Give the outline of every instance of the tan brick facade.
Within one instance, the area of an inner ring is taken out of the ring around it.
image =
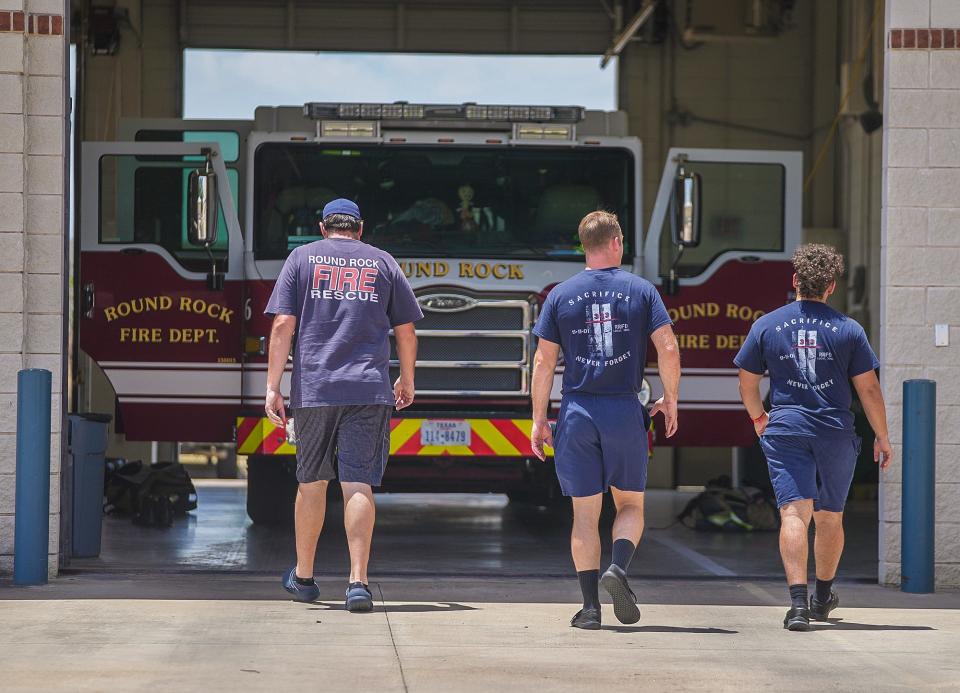
[[[882,350],[884,388],[891,410],[891,437],[897,449],[897,462],[883,477],[881,496],[881,535],[880,572],[882,582],[896,584],[900,580],[902,415],[900,411],[902,382],[910,378],[930,378],[937,381],[936,585],[960,587],[960,417],[960,27],[960,4],[954,0],[887,0],[884,175],[883,293]],[[934,325],[949,324],[950,347],[934,346]]]
[[[64,143],[66,130],[64,108],[64,3],[28,0],[25,7],[0,8],[0,575],[12,571],[13,562],[15,483],[16,373],[20,368],[45,368],[53,372],[50,523],[50,573],[56,574],[59,532],[61,384],[63,304],[62,293],[64,194]]]

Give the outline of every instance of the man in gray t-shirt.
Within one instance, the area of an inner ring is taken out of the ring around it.
[[[361,241],[363,223],[356,203],[340,198],[325,205],[320,226],[324,239],[296,248],[286,260],[264,313],[275,316],[271,334],[265,412],[273,424],[286,426],[286,415],[279,387],[294,335],[296,339],[291,386],[291,404],[297,444],[297,476],[299,483],[295,512],[297,564],[284,575],[283,586],[299,601],[314,601],[320,594],[312,575],[316,547],[324,519],[327,484],[339,477],[344,497],[344,520],[352,562],[346,602],[349,611],[370,611],[373,599],[368,588],[367,568],[375,514],[372,486],[380,486],[389,451],[391,409],[401,409],[413,403],[416,350],[415,321],[424,317],[408,281],[392,256]],[[389,380],[390,347],[388,334],[394,330],[401,375],[392,386]]]

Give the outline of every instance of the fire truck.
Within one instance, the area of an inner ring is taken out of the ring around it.
[[[752,425],[740,408],[732,359],[754,319],[789,300],[790,256],[801,237],[801,153],[795,152],[672,148],[668,151],[648,223],[642,219],[642,143],[627,133],[627,114],[563,106],[398,103],[309,103],[302,107],[259,107],[251,121],[149,119],[124,122],[118,142],[87,142],[82,145],[78,306],[79,348],[104,374],[116,394],[116,427],[128,440],[230,442],[248,459],[248,513],[255,522],[275,522],[289,515],[294,489],[294,443],[262,415],[271,320],[263,312],[275,280],[290,250],[319,238],[318,216],[326,201],[343,196],[357,201],[365,217],[364,240],[393,254],[412,284],[426,317],[418,323],[417,403],[393,417],[386,490],[506,491],[512,498],[542,499],[554,492],[552,466],[536,461],[529,447],[531,366],[536,344],[531,330],[550,288],[581,270],[584,262],[576,230],[582,215],[601,208],[618,214],[625,236],[624,267],[659,285],[675,325],[683,358],[679,434],[661,444],[684,446],[742,446],[752,444]],[[661,389],[652,347],[643,398],[658,397]],[[551,397],[554,409],[560,401],[561,362]],[[289,369],[282,388],[289,393]]]

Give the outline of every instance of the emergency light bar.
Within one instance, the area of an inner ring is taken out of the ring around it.
[[[534,106],[463,104],[414,104],[399,102],[389,104],[308,102],[304,106],[304,116],[314,120],[391,120],[414,121],[422,120],[433,121],[516,122],[562,123],[575,124],[583,120],[585,109],[579,106]]]

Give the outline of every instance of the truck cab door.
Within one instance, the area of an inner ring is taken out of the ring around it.
[[[737,387],[737,372],[733,360],[753,322],[760,316],[793,300],[791,255],[802,239],[801,208],[802,153],[786,151],[736,150],[672,148],[669,152],[644,244],[643,276],[657,284],[674,324],[680,346],[683,365],[679,408],[683,411],[679,433],[665,443],[673,445],[746,446],[756,440],[751,423],[742,410]],[[686,248],[678,259],[670,219],[674,182],[681,165],[685,171],[700,174],[700,245]],[[675,267],[678,285],[672,295],[666,292],[671,267]],[[663,393],[658,376],[650,377],[653,398]]]
[[[202,141],[100,142],[82,144],[79,276],[77,291],[81,391],[81,406],[91,407],[90,398],[98,397],[95,383],[103,374],[116,394],[117,428],[128,440],[229,441],[241,392],[243,241],[238,220],[240,135],[234,138],[217,137]],[[217,178],[218,230],[216,243],[208,250],[191,246],[187,239],[187,185],[191,171],[205,166],[208,155]],[[212,274],[220,274],[220,281],[211,281]]]

